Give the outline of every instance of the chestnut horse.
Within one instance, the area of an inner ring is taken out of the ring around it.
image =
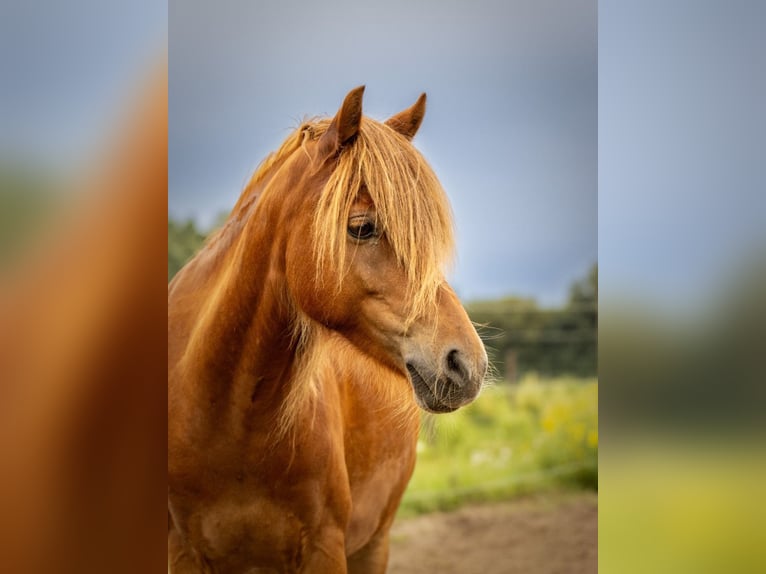
[[[388,530],[414,467],[419,418],[417,406],[434,413],[450,412],[472,401],[480,390],[488,364],[485,349],[465,311],[444,279],[443,266],[452,249],[452,224],[448,201],[435,175],[411,143],[425,112],[425,94],[410,108],[381,123],[362,116],[362,87],[349,92],[335,118],[305,122],[257,169],[225,224],[170,284],[168,306],[168,400],[169,561],[172,573],[243,572],[384,573],[388,555]]]

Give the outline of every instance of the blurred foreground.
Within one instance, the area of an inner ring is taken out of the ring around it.
[[[600,376],[602,381],[600,475],[602,481],[600,515],[600,565],[604,571],[673,573],[766,572],[766,364],[762,358],[766,339],[766,266],[762,257],[743,257],[736,273],[722,274],[719,284],[703,306],[687,313],[674,309],[662,311],[646,297],[640,302],[624,297],[604,305],[601,331]]]
[[[4,265],[0,290],[0,573],[126,573],[162,571],[166,562],[166,339],[164,267],[167,170],[167,64],[161,61],[136,87],[97,158],[72,180],[54,187],[67,200],[46,215],[46,223],[30,238],[24,252],[15,249]],[[19,196],[17,187],[1,189],[4,205]]]
[[[601,573],[766,573],[766,440],[766,170],[766,37],[763,33],[766,5],[762,2],[672,2],[599,2],[599,249],[601,302],[599,363],[601,431],[599,544]]]
[[[701,439],[646,434],[612,441],[604,447],[600,468],[604,485],[600,494],[599,531],[599,565],[602,572],[618,572],[629,574],[651,572],[659,574],[733,572],[742,573],[763,572],[766,564],[766,499],[763,494],[766,482],[766,452],[763,446],[742,437],[738,445],[708,437]]]

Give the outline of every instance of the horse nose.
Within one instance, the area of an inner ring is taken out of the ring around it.
[[[478,387],[485,377],[487,368],[487,361],[485,357],[481,357],[474,361],[468,359],[466,354],[457,349],[452,349],[447,354],[445,358],[445,370],[449,375],[451,380],[461,387],[468,385]]]

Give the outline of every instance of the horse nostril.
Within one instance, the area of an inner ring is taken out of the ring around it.
[[[467,372],[459,354],[459,350],[451,350],[448,354],[446,359],[447,367],[448,371],[456,374],[460,375],[461,379],[467,377]]]

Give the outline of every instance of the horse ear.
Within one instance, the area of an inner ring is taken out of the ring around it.
[[[426,93],[421,94],[416,103],[409,108],[393,116],[386,121],[385,124],[410,140],[414,137],[418,130],[424,117],[426,104]]]
[[[358,133],[362,116],[362,101],[365,85],[352,89],[346,96],[339,110],[325,133],[318,142],[320,156],[324,158],[336,154],[344,145],[349,144]]]

